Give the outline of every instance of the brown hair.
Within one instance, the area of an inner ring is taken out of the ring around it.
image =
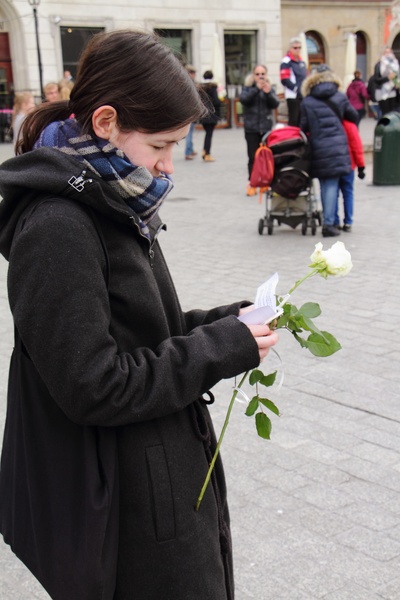
[[[92,114],[99,106],[112,105],[117,111],[119,128],[124,131],[138,131],[153,133],[177,129],[195,121],[205,113],[205,108],[194,83],[185,69],[171,51],[152,33],[128,30],[121,30],[108,33],[100,33],[92,37],[85,48],[80,59],[76,79],[68,101],[41,104],[24,120],[21,143],[17,149],[18,154],[30,151],[44,128],[53,121],[68,119],[72,112],[80,124],[84,133],[92,133]]]

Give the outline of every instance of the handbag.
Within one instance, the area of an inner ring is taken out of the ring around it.
[[[117,449],[115,428],[80,425],[71,421],[56,404],[32,362],[15,327],[15,344],[10,365],[7,412],[0,469],[0,529],[6,542],[21,561],[25,564],[54,600],[111,600],[114,596],[118,550],[118,521],[119,513]]]

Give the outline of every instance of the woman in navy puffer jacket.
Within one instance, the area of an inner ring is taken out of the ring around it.
[[[357,123],[358,115],[356,111],[350,104],[348,99],[344,93],[338,91],[341,82],[327,65],[319,65],[316,70],[303,82],[301,91],[303,96],[301,107],[301,114],[300,127],[309,137],[312,156],[312,176],[318,178],[320,183],[324,220],[322,231],[324,237],[338,236],[339,232],[334,226],[340,176],[350,173],[351,169],[351,163],[346,134],[341,123],[342,119]]]

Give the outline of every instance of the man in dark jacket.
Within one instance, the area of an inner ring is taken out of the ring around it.
[[[248,157],[248,166],[249,180],[251,175],[255,153],[259,146],[262,138],[267,132],[271,130],[273,123],[272,110],[279,106],[279,100],[276,95],[267,76],[267,68],[263,65],[258,65],[253,69],[253,73],[248,76],[245,81],[245,85],[240,96],[240,101],[243,106],[245,137],[247,143]],[[256,188],[251,187],[248,183],[247,192],[248,197],[256,194]]]
[[[312,176],[319,179],[321,191],[321,199],[323,207],[324,223],[321,234],[325,237],[338,236],[339,232],[334,225],[335,220],[340,176],[350,173],[352,167],[346,134],[341,122],[343,118],[357,124],[358,116],[356,111],[350,104],[348,99],[344,93],[338,91],[341,82],[328,66],[323,64],[318,66],[316,70],[305,80],[302,86],[302,94],[304,98],[301,105],[301,116],[300,127],[309,137],[312,156]]]
[[[301,50],[301,41],[299,37],[295,37],[290,40],[290,48],[282,60],[280,68],[280,79],[285,91],[285,97],[288,109],[288,124],[291,126],[299,126],[300,116],[300,104],[302,99],[301,90],[301,86],[307,75],[307,70],[305,62],[301,58],[300,54]]]

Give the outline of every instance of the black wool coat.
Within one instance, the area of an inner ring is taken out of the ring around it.
[[[126,600],[233,600],[232,556],[225,482],[220,459],[199,511],[193,509],[215,447],[215,435],[203,395],[221,379],[234,376],[260,364],[257,346],[247,327],[236,319],[241,304],[183,313],[156,237],[163,231],[158,216],[152,221],[150,241],[139,232],[138,219],[108,184],[90,173],[82,173],[81,163],[53,149],[43,148],[9,160],[0,167],[0,250],[9,262],[8,291],[18,340],[11,365],[7,420],[0,476],[0,528],[5,539],[56,600]]]

